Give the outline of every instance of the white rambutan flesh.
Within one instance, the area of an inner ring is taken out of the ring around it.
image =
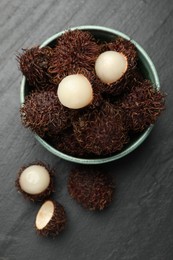
[[[93,96],[93,90],[91,85],[89,81],[86,77],[81,74],[74,74],[66,77],[61,81],[58,87],[57,94],[60,101],[64,106],[69,108],[72,109],[79,109],[84,107],[88,105],[92,102]]]
[[[20,176],[19,181],[20,186],[23,191],[29,194],[36,195],[34,194],[39,194],[43,192],[48,188],[50,181],[50,175],[48,171],[44,166],[38,165],[32,165],[23,170],[23,171]]]
[[[128,65],[127,58],[121,53],[114,51],[107,51],[102,53],[98,56],[98,57],[95,64],[95,70],[98,77],[101,81],[107,84],[110,84],[115,82],[121,78],[125,73],[127,70]]]

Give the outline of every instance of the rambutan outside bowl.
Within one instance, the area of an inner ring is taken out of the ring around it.
[[[84,25],[86,26],[81,26],[70,28],[68,29],[73,30],[86,30],[92,33],[96,39],[99,39],[105,41],[113,39],[118,36],[131,41],[136,47],[138,52],[140,68],[147,79],[149,79],[153,84],[155,88],[160,89],[160,84],[157,72],[154,65],[152,61],[144,49],[135,41],[125,34],[119,31],[105,27],[100,26],[88,25]],[[35,138],[37,139],[40,144],[53,154],[61,158],[75,163],[86,164],[100,164],[110,162],[121,158],[127,155],[133,151],[142,144],[144,140],[148,137],[154,125],[152,125],[141,133],[133,140],[130,141],[122,150],[118,152],[113,155],[102,158],[90,159],[80,158],[69,155],[61,152],[53,147],[49,144],[42,138],[35,134]],[[25,97],[28,93],[27,83],[24,75],[21,82],[20,97],[20,101],[21,105],[25,102]],[[55,34],[43,42],[40,46],[40,48],[49,45],[51,46],[55,40],[63,34],[67,30]]]

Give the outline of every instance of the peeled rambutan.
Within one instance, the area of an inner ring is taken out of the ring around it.
[[[141,132],[152,124],[154,124],[157,119],[162,111],[165,109],[165,94],[155,88],[154,87],[149,80],[144,80],[139,84],[133,87],[132,87],[131,91],[124,99],[121,104],[122,109],[123,109],[126,116],[126,120],[125,120],[127,128],[130,130],[134,132]]]
[[[33,92],[25,98],[25,103],[21,106],[20,110],[22,122],[25,127],[29,127],[31,130],[43,138],[46,133],[50,136],[56,135],[62,130],[66,128],[71,124],[70,121],[70,117],[69,110],[63,106],[60,103],[56,94],[53,90],[48,90],[50,91],[37,91]]]
[[[119,108],[106,102],[102,106],[92,111],[88,111],[79,117],[76,121],[72,122],[75,136],[77,140],[83,149],[87,151],[96,155],[107,155],[122,149],[122,148],[128,139],[126,130],[124,124],[124,117],[121,108]]]
[[[125,57],[127,60],[127,69],[120,79],[117,80],[117,81],[110,84],[105,84],[101,85],[102,89],[100,90],[103,92],[108,93],[112,95],[119,95],[123,92],[126,91],[126,88],[129,84],[129,79],[131,74],[136,67],[137,63],[137,51],[135,45],[130,41],[124,39],[120,37],[117,37],[115,40],[101,45],[102,52],[110,51],[114,51],[120,53],[125,56]]]
[[[129,40],[124,39],[121,37],[117,37],[115,40],[107,43],[104,44],[106,45],[102,45],[102,51],[116,51],[121,53],[125,55],[128,61],[128,68],[130,69],[134,69],[136,67],[137,63],[137,59],[138,59],[137,55],[137,51],[135,45]]]
[[[21,71],[28,81],[30,85],[36,87],[37,89],[44,88],[48,85],[50,84],[50,75],[48,72],[49,63],[51,58],[53,54],[53,49],[49,47],[47,47],[39,48],[38,46],[30,49],[24,49],[23,53],[17,56],[18,62],[19,62],[19,66]]]
[[[26,198],[34,202],[36,201],[40,201],[44,199],[49,197],[54,190],[54,180],[53,182],[54,174],[54,170],[52,170],[49,166],[44,163],[40,162],[35,162],[25,166],[21,167],[21,169],[20,169],[15,183],[17,190],[23,194],[25,198]]]
[[[88,69],[82,68],[76,68],[75,70],[69,71],[69,75],[74,74],[80,74],[86,77],[89,81],[92,87],[93,91],[93,97],[92,101],[88,106],[83,108],[84,109],[93,109],[100,106],[103,100],[102,97],[100,89],[102,84],[99,79],[98,79],[93,71],[92,72],[87,70]]]
[[[66,76],[70,74],[68,73],[75,70],[79,68],[84,68],[89,71],[93,70],[96,59],[100,52],[100,48],[96,41],[93,37],[92,34],[86,31],[75,30],[73,31],[66,31],[63,35],[59,37],[57,41],[57,45],[55,46],[54,53],[51,59],[49,68],[49,72],[53,77],[53,82],[57,84]]]
[[[108,206],[111,202],[113,197],[114,190],[114,186],[111,176],[106,173],[104,173],[99,170],[94,169],[90,168],[77,168],[72,170],[68,178],[68,191],[71,197],[73,198],[80,204],[85,208],[89,210],[102,210]]]

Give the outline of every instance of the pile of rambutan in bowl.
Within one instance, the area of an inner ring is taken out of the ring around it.
[[[128,154],[138,147],[146,138],[152,129],[153,125],[165,107],[165,96],[160,90],[160,86],[158,76],[152,61],[140,45],[126,35],[116,30],[98,26],[80,26],[56,34],[45,41],[42,45],[26,49],[18,57],[19,67],[23,74],[20,97],[21,103],[20,113],[23,125],[31,129],[38,141],[48,150],[52,153],[66,160],[84,164],[99,164],[109,162],[120,158]]]

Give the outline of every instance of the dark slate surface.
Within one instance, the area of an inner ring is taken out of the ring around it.
[[[173,2],[169,0],[162,1],[136,0],[106,0],[74,0],[70,1],[42,0],[32,0],[28,1],[18,0],[0,0],[0,7],[0,141],[0,250],[0,260],[55,260],[98,260],[173,260],[173,139],[173,125],[172,121],[173,105],[172,75],[173,71]],[[19,114],[19,95],[21,75],[17,68],[15,53],[23,48],[32,46],[40,43],[53,34],[66,28],[86,24],[91,24],[107,26],[124,32],[140,43],[147,51],[153,60],[159,73],[162,88],[167,94],[167,109],[159,119],[149,137],[141,147],[125,158],[103,166],[106,172],[112,173],[116,178],[116,195],[113,203],[110,208],[101,213],[95,213],[87,212],[70,199],[67,192],[66,182],[69,171],[74,165],[58,158],[46,151],[34,138],[32,134],[21,126]],[[35,216],[39,206],[24,200],[22,196],[16,192],[14,185],[15,178],[20,166],[34,160],[44,160],[57,170],[57,190],[55,198],[65,205],[68,216],[68,225],[64,233],[56,239],[41,238],[36,235],[33,228]]]

